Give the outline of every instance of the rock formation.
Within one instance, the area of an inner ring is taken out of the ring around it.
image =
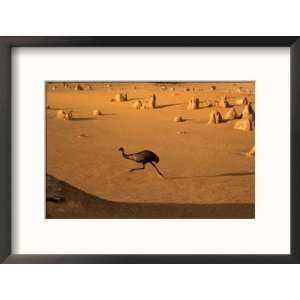
[[[230,108],[232,109],[228,109],[230,110],[226,112],[224,119],[227,120],[233,120],[240,117],[240,115],[236,112],[235,108]]]
[[[92,111],[92,115],[94,116],[98,116],[102,114],[100,110],[98,109],[96,109]]]
[[[245,106],[242,113],[242,118],[245,119],[255,120],[255,113],[251,105],[252,104],[249,104],[245,105]]]
[[[187,109],[192,110],[194,110],[199,108],[199,99],[194,97],[192,97],[188,104],[188,105]]]
[[[245,96],[244,98],[236,99],[235,102],[236,105],[247,105],[248,104],[248,100]]]
[[[183,120],[182,116],[176,116],[173,121],[176,122],[183,122]]]
[[[218,106],[222,108],[226,108],[229,107],[229,103],[228,102],[227,97],[222,97],[222,99],[218,102]]]
[[[234,128],[235,129],[246,131],[250,131],[254,129],[254,122],[252,120],[246,119],[241,119],[239,120],[235,123]]]
[[[142,101],[138,100],[134,102],[133,107],[138,110],[142,109],[143,108],[143,104]]]
[[[215,110],[212,110],[210,114],[208,124],[217,124],[222,122],[222,115],[220,114],[221,113]]]

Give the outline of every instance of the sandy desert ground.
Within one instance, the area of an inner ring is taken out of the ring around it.
[[[73,189],[63,187],[65,200],[60,202],[47,201],[47,218],[59,218],[144,217],[229,217],[254,217],[255,159],[245,154],[254,146],[255,130],[247,131],[233,129],[237,120],[225,121],[219,124],[208,124],[210,112],[215,108],[224,116],[230,108],[201,107],[203,102],[212,104],[226,96],[230,105],[240,114],[243,110],[245,105],[237,105],[236,100],[246,97],[255,111],[255,89],[254,82],[154,83],[91,83],[47,83],[47,173]],[[151,165],[147,165],[145,170],[129,172],[129,169],[139,166],[134,162],[124,159],[118,150],[121,146],[125,148],[125,152],[132,153],[146,149],[153,150],[160,158],[159,167],[165,178],[160,178]],[[136,110],[133,106],[136,101],[146,101],[152,94],[156,95],[156,108]],[[118,205],[119,209],[103,214],[103,208],[97,206],[96,199]],[[200,108],[195,110],[187,110],[187,104],[193,96],[200,99]],[[57,117],[57,110],[72,111],[72,120],[62,120]],[[127,93],[128,101],[110,101],[119,93]],[[181,215],[180,211],[183,206],[195,211]],[[97,108],[103,114],[96,116],[91,113]],[[173,122],[176,116],[181,116],[184,122]],[[139,209],[130,209],[144,204],[142,214]],[[212,208],[201,214],[201,206],[204,210],[208,205]],[[217,212],[216,207],[222,208],[223,213]],[[228,211],[223,209],[227,205],[231,207]],[[168,212],[176,207],[173,215]],[[159,206],[163,202],[165,209]],[[86,199],[92,197],[91,203]],[[149,208],[148,216],[145,207]]]

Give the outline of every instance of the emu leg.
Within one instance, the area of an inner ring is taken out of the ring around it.
[[[157,173],[161,176],[163,176],[163,175],[159,170],[156,165],[152,162],[149,163],[156,169]]]
[[[129,170],[129,172],[132,172],[136,170],[141,170],[145,169],[145,165],[143,164],[144,165],[140,168],[134,168]]]

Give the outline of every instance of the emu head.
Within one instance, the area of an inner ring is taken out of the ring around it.
[[[123,149],[125,148],[121,147],[117,150],[123,152],[125,150]]]

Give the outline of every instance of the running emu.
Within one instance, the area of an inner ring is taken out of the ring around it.
[[[129,170],[131,172],[137,170],[141,170],[145,169],[145,165],[148,163],[150,163],[155,169],[160,176],[163,176],[163,174],[162,174],[154,163],[154,162],[157,163],[159,162],[159,158],[156,154],[149,150],[144,150],[136,153],[130,154],[126,154],[123,147],[117,149],[122,152],[122,156],[126,159],[128,159],[134,161],[143,165],[141,168],[136,168]]]

